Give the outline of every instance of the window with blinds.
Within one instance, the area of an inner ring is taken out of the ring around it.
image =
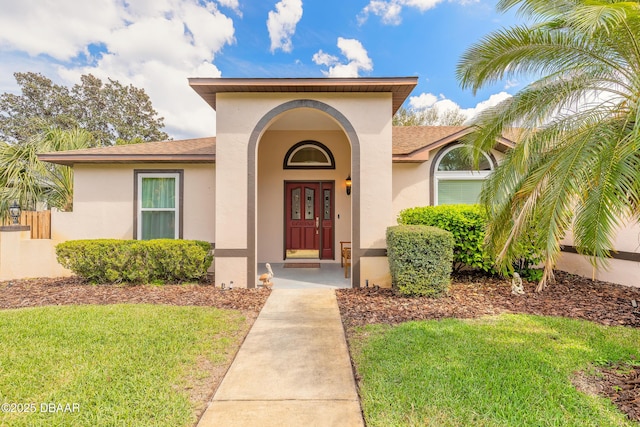
[[[489,155],[483,152],[478,167],[474,168],[465,148],[460,144],[452,144],[439,152],[435,157],[432,180],[434,188],[434,205],[451,204],[473,204],[478,203],[481,190],[484,181],[494,169],[494,163]]]
[[[483,180],[438,180],[438,204],[473,204],[478,203]]]
[[[180,195],[181,188],[180,183],[181,173],[146,172],[136,171],[136,211],[136,238],[140,240],[160,239],[164,238],[175,239],[180,238],[180,218],[181,214]]]

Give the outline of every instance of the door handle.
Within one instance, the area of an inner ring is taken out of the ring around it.
[[[316,233],[317,234],[319,234],[319,217],[316,217],[315,221]]]

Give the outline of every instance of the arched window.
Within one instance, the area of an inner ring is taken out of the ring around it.
[[[335,169],[335,160],[330,150],[324,145],[316,141],[303,141],[296,144],[288,150],[284,160],[284,169]]]
[[[473,169],[471,160],[467,156],[463,145],[455,143],[443,149],[435,156],[432,166],[432,201],[433,205],[450,204],[469,204],[478,203],[481,189],[483,182],[495,167],[495,160],[492,156],[482,153],[478,169]]]

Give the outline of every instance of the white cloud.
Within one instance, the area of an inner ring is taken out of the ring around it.
[[[358,18],[359,23],[362,24],[367,21],[369,15],[374,15],[380,17],[383,24],[390,25],[398,25],[402,22],[401,14],[404,7],[415,8],[422,12],[435,7],[444,0],[370,0],[369,4],[359,13]],[[462,4],[476,3],[480,0],[449,0],[447,1]]]
[[[218,2],[221,6],[229,8],[233,10],[240,15],[241,15],[241,13],[239,7],[239,1],[237,0],[218,0]]]
[[[367,20],[369,15],[372,14],[380,17],[384,24],[393,25],[398,25],[401,23],[401,19],[400,15],[402,11],[402,4],[397,1],[393,1],[371,0],[369,4],[361,11],[358,17],[358,21],[362,24]],[[437,2],[438,0],[433,0]]]
[[[417,96],[411,96],[409,99],[409,104],[412,109],[419,110],[424,110],[434,108],[441,112],[452,110],[459,110],[464,113],[464,112],[456,102],[446,98],[442,93],[438,96],[430,93],[423,93]]]
[[[12,56],[19,59],[23,51],[32,57],[29,61],[23,60],[17,63],[38,63],[37,55],[47,55],[67,63],[56,68],[57,76],[51,74],[51,68],[32,66],[28,71],[46,70],[45,74],[57,83],[72,84],[79,82],[80,75],[91,73],[103,79],[110,78],[145,89],[155,108],[165,119],[166,131],[175,138],[215,135],[215,112],[188,86],[187,77],[220,77],[220,70],[212,63],[216,55],[224,46],[235,42],[233,21],[217,9],[216,3],[193,0],[97,0],[90,2],[78,2],[74,0],[59,0],[55,2],[0,0],[0,6],[3,12],[0,16],[0,46],[3,63]],[[74,65],[79,55],[88,54],[90,44],[97,44],[104,47],[103,51],[90,61],[90,65]],[[219,0],[218,4],[237,9],[238,0]],[[8,67],[0,67],[0,71],[5,72]],[[0,82],[4,82],[6,76],[0,76]]]
[[[318,52],[314,54],[312,58],[313,62],[319,65],[331,66],[339,62],[339,58],[335,56],[326,53],[321,50],[318,51]]]
[[[0,48],[26,52],[32,56],[46,54],[58,60],[68,60],[85,51],[87,45],[107,38],[112,30],[124,25],[122,5],[110,0],[81,1],[71,0],[61,0],[54,2],[44,2],[37,0],[0,0],[0,29]]]
[[[496,94],[492,94],[487,100],[479,102],[475,107],[462,110],[462,111],[470,120],[476,116],[481,112],[486,109],[497,105],[501,102],[507,99],[512,97],[512,95],[508,93],[503,91]]]
[[[518,80],[513,79],[508,79],[504,87],[505,90],[507,90],[517,86],[520,84]]]
[[[430,93],[423,93],[417,96],[411,96],[409,99],[409,103],[410,107],[416,110],[423,110],[431,108],[434,108],[441,112],[452,110],[458,110],[466,117],[468,121],[474,118],[482,111],[486,109],[497,105],[501,102],[513,96],[505,92],[499,92],[501,93],[491,95],[487,100],[479,102],[475,107],[463,109],[455,102],[447,98],[442,93],[438,96]]]
[[[341,63],[338,57],[326,53],[321,50],[314,54],[312,60],[318,65],[322,65],[330,68],[322,73],[329,77],[358,77],[361,71],[373,71],[373,63],[361,42],[355,39],[347,39],[339,37],[337,43],[338,48],[341,50],[342,54],[346,59],[346,63]]]
[[[291,39],[295,32],[297,24],[303,16],[302,0],[282,0],[275,5],[277,11],[270,11],[268,15],[267,26],[271,42],[271,53],[279,49],[285,52],[291,52],[293,46]]]
[[[411,107],[415,109],[423,109],[431,107],[438,101],[438,97],[430,93],[423,93],[418,96],[414,96],[410,97],[409,102]]]
[[[441,94],[441,98],[433,105],[438,111],[443,112],[455,110],[457,110],[460,108],[458,104],[451,100],[443,97]],[[465,114],[464,110],[462,110],[463,114]]]

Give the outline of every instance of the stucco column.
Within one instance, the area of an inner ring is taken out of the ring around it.
[[[364,286],[367,280],[372,285],[386,287],[392,285],[386,255],[386,229],[392,222],[392,157],[391,128],[389,126],[382,129],[379,134],[365,136],[361,135],[360,200],[360,207],[361,211],[360,224],[356,225],[360,228],[360,246],[361,250],[360,267],[360,286]]]
[[[217,111],[219,124],[216,145],[216,164],[215,233],[216,237],[215,248],[215,277],[216,285],[220,287],[223,282],[229,287],[231,281],[235,287],[255,287],[254,278],[247,277],[249,250],[247,246],[248,200],[247,136],[240,133],[233,133],[225,128],[224,123],[230,121],[233,125],[233,120],[225,120],[226,116],[231,113],[225,107],[225,103],[220,103]]]

